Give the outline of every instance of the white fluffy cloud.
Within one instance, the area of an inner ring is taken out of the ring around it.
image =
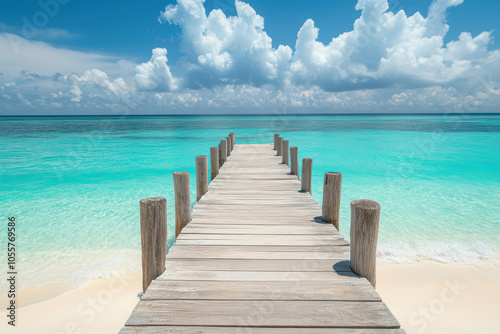
[[[474,37],[464,32],[458,40],[444,45],[444,38],[449,28],[446,22],[446,13],[449,7],[460,5],[464,0],[436,0],[430,5],[428,17],[423,17],[419,12],[409,17],[402,10],[397,13],[389,12],[388,0],[359,0],[355,8],[362,13],[354,23],[353,29],[334,38],[326,45],[318,41],[319,30],[312,19],[307,20],[298,33],[294,50],[281,44],[276,50],[272,46],[271,39],[264,30],[264,20],[249,4],[236,0],[236,16],[228,17],[220,10],[213,10],[207,15],[204,6],[204,0],[178,0],[177,5],[170,5],[161,13],[160,20],[179,25],[182,30],[182,49],[189,57],[186,79],[189,87],[211,87],[215,85],[240,84],[259,85],[271,83],[279,87],[290,85],[317,86],[326,91],[343,91],[390,87],[415,88],[454,83],[458,81],[466,82],[479,74],[499,70],[492,67],[492,63],[499,64],[500,55],[498,51],[487,51],[492,39],[488,31]]]
[[[294,55],[290,68],[293,82],[299,84],[316,85],[328,91],[342,91],[356,89],[394,87],[412,88],[448,84],[461,80],[466,81],[480,73],[491,68],[489,64],[492,60],[497,63],[500,59],[499,51],[488,52],[487,48],[491,41],[490,32],[485,32],[474,38],[468,33],[463,33],[458,41],[454,41],[444,45],[443,39],[448,29],[444,19],[447,7],[460,4],[463,0],[437,0],[433,2],[429,11],[429,17],[425,18],[419,13],[409,17],[402,11],[394,13],[388,11],[388,4],[386,0],[360,0],[356,6],[362,15],[355,21],[353,30],[334,38],[327,46],[317,41],[319,31],[312,20],[308,20],[299,31]]]
[[[174,78],[167,63],[167,49],[163,48],[155,48],[152,52],[152,56],[150,61],[137,66],[135,70],[136,72],[135,78],[139,89],[149,91],[172,91],[177,89],[177,83],[178,79]]]
[[[77,109],[90,111],[126,108],[131,111],[213,112],[238,110],[268,112],[278,109],[301,112],[313,111],[362,112],[442,111],[458,108],[468,112],[491,110],[500,104],[500,50],[491,50],[492,38],[490,31],[483,32],[476,36],[464,31],[457,39],[445,44],[444,40],[449,28],[446,21],[446,14],[450,7],[458,6],[465,0],[433,0],[426,18],[419,13],[409,16],[404,11],[390,12],[387,0],[358,0],[355,8],[361,12],[351,30],[333,38],[326,44],[318,40],[320,30],[311,18],[306,21],[298,32],[295,45],[273,47],[272,40],[265,30],[264,19],[248,3],[235,1],[236,15],[227,17],[220,9],[206,13],[203,0],[178,0],[177,4],[167,6],[160,16],[160,21],[181,26],[181,50],[186,56],[174,66],[169,65],[166,48],[155,48],[149,61],[137,65],[130,62],[98,54],[74,51],[24,39],[13,34],[0,33],[0,111]]]
[[[188,85],[196,87],[220,84],[232,84],[245,83],[256,85],[278,82],[286,72],[292,53],[291,47],[280,45],[276,50],[272,46],[272,40],[264,30],[264,18],[256,13],[249,4],[236,0],[235,4],[237,15],[229,18],[219,9],[211,11],[207,17],[203,4],[205,0],[179,0],[176,6],[170,5],[161,14],[160,19],[182,27],[182,49],[190,58],[191,62],[188,76]]]

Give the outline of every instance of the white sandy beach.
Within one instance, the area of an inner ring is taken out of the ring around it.
[[[500,267],[493,264],[468,265],[462,264],[444,264],[433,262],[421,262],[414,264],[391,264],[378,266],[377,290],[400,322],[407,333],[484,333],[500,333]],[[59,334],[80,333],[85,334],[104,333],[117,333],[131,313],[138,300],[137,294],[141,289],[141,274],[138,272],[97,280],[80,289],[69,292],[48,300],[22,307],[18,311],[18,324],[15,329],[7,326],[5,320],[0,324],[0,333],[22,333]],[[1,313],[1,318],[5,319],[5,313]]]

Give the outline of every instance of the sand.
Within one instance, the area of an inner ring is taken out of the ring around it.
[[[60,295],[54,298],[19,308],[18,310],[17,323],[15,329],[7,325],[5,312],[1,313],[0,333],[53,334],[84,334],[88,333],[97,334],[118,333],[123,326],[139,299],[137,295],[141,290],[141,272],[136,272],[123,275],[113,276],[106,279],[98,279],[83,287]]]
[[[421,262],[414,264],[399,264],[379,265],[377,269],[377,290],[399,321],[407,333],[483,333],[500,333],[500,267],[493,264],[468,265],[460,264],[444,264],[433,262]],[[5,312],[1,313],[0,333],[72,334],[118,333],[139,299],[137,295],[141,289],[141,275],[137,272],[94,281],[83,288],[68,292],[51,299],[26,306],[18,309],[18,326],[12,328],[6,325]]]
[[[455,264],[443,264],[429,261],[412,264],[401,264],[381,265],[377,266],[377,290],[407,333],[437,333],[441,334],[500,333],[500,267],[493,264],[484,263],[475,265]]]

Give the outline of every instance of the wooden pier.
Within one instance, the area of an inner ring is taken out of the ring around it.
[[[210,149],[212,173],[214,158],[223,163],[218,172],[213,174],[208,190],[202,186],[197,188],[199,200],[190,213],[179,218],[179,225],[186,219],[191,220],[182,229],[164,262],[162,250],[165,237],[164,200],[141,201],[141,221],[143,236],[143,265],[146,291],[120,333],[208,333],[212,334],[239,333],[276,333],[280,334],[309,333],[360,333],[401,334],[400,325],[375,290],[373,244],[366,245],[365,235],[358,246],[371,248],[365,252],[361,249],[352,253],[349,244],[337,230],[340,188],[338,175],[325,176],[325,188],[328,182],[336,182],[327,192],[332,199],[326,199],[329,222],[322,221],[326,211],[310,195],[310,173],[313,162],[304,164],[302,182],[291,171],[298,172],[297,147],[292,147],[288,156],[288,142],[275,137],[275,144],[236,144],[232,133],[218,149]],[[364,211],[372,202],[368,201],[355,205],[353,219],[361,219],[364,225],[376,220],[376,231],[378,227],[378,211],[371,216]],[[370,281],[353,273],[350,258],[364,253],[368,257],[359,262],[359,270],[366,273]],[[205,183],[206,159],[196,159],[201,162],[196,184]],[[281,144],[281,157],[273,148]],[[284,146],[287,151],[286,161],[283,155]],[[222,158],[216,155],[217,151],[225,154]],[[362,269],[366,263],[373,268]]]

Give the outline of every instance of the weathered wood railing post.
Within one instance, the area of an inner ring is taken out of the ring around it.
[[[174,172],[173,175],[174,182],[175,202],[175,221],[176,239],[181,231],[191,220],[191,214],[190,191],[190,176],[188,172],[179,171],[181,172]]]
[[[221,140],[221,141],[219,145],[219,164],[221,168],[223,165],[227,160],[227,145],[226,140]]]
[[[226,152],[227,150],[227,156],[231,156],[232,138],[229,134],[226,138],[227,147]]]
[[[142,259],[142,269],[143,275],[142,284],[143,292],[145,292],[152,281],[162,274],[165,270],[165,264],[167,244],[167,222],[166,199],[161,197],[143,199],[140,202],[140,215],[141,237]]]
[[[278,137],[277,146],[277,156],[281,156],[282,154],[282,143],[283,139],[282,137]]]
[[[326,172],[324,178],[323,198],[322,207],[322,219],[325,221],[333,224],[338,231],[339,229],[339,212],[341,195],[342,175],[341,173],[333,172]]]
[[[196,175],[197,197],[197,201],[199,201],[204,194],[208,191],[208,160],[207,156],[198,156],[195,158],[196,164]]]
[[[236,142],[235,141],[235,133],[231,133],[232,139],[232,148],[233,150]]]
[[[380,211],[380,206],[377,202],[369,200],[355,200],[350,203],[351,209],[350,250],[351,268],[355,274],[367,278],[374,288],[376,287],[376,252],[378,235]]]
[[[288,167],[289,163],[289,140],[283,140],[282,143],[282,163],[287,165]]]
[[[312,169],[312,159],[308,158],[304,158],[302,164],[302,168],[301,187],[301,191],[306,192],[312,193],[311,185]]]
[[[274,134],[274,144],[273,149],[276,150],[277,150],[278,144],[278,142],[279,134]]]
[[[210,160],[211,176],[211,180],[212,180],[218,175],[219,171],[219,149],[216,147],[211,147],[210,150]]]
[[[291,174],[294,175],[295,175],[300,179],[298,171],[298,147],[294,146],[295,147],[290,147],[290,158]]]
[[[234,143],[235,137],[235,133],[231,133],[229,134],[230,140],[230,148],[232,152],[234,150],[234,146],[235,142]]]

